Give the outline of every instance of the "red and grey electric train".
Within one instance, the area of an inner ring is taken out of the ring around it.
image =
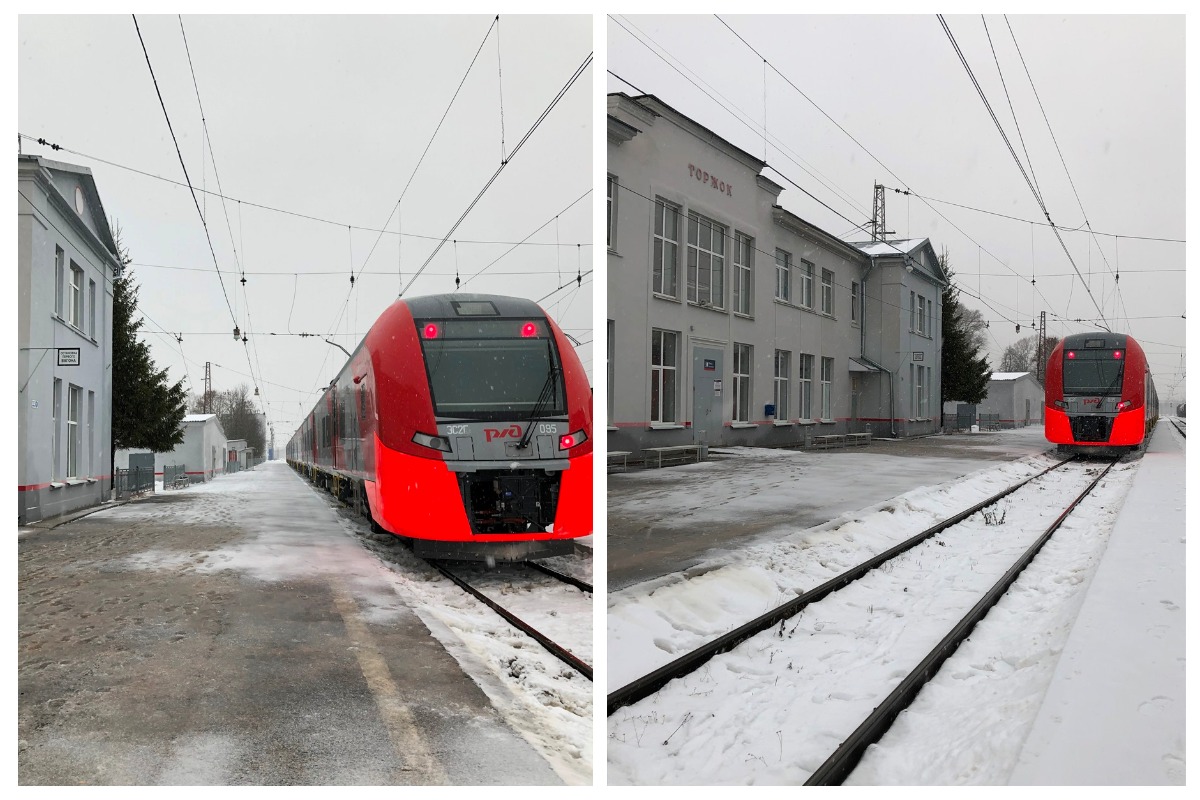
[[[1158,417],[1158,398],[1143,349],[1131,336],[1106,332],[1067,335],[1053,350],[1047,362],[1045,388],[1045,435],[1048,440],[1059,445],[1061,450],[1099,453],[1121,448],[1134,448],[1143,443]]]
[[[411,540],[418,556],[514,560],[570,553],[575,538],[592,534],[592,394],[585,370],[565,334],[537,304],[527,299],[477,294],[450,294],[397,300],[381,315],[287,445],[288,464],[368,515],[375,527]]]

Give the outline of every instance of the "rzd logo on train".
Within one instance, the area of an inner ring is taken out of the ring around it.
[[[522,434],[521,426],[515,424],[505,429],[497,429],[485,428],[484,431],[487,443],[494,439],[515,438],[520,438]]]

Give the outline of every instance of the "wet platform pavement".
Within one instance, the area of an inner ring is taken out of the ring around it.
[[[941,435],[902,440],[873,440],[869,445],[814,451],[714,447],[707,462],[608,475],[607,545],[608,549],[608,589],[612,592],[646,580],[682,571],[775,530],[792,531],[822,524],[842,514],[878,503],[914,489],[950,481],[1001,462],[1052,451],[1055,446],[1046,441],[1040,425],[1011,430],[968,434]]]
[[[563,782],[544,757],[508,724],[489,699],[397,592],[386,567],[357,541],[336,508],[280,462],[269,462],[253,470],[94,513],[51,527],[23,529],[18,541],[18,778],[19,784],[88,785],[473,784],[555,784]]]

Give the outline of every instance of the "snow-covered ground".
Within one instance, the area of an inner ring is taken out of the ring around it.
[[[763,784],[803,782],[1054,517],[1047,509],[1089,482],[1082,469],[1069,470],[1012,495],[998,510],[1004,523],[990,525],[981,515],[911,551],[890,567],[839,592],[772,631],[759,635],[640,703],[618,710],[608,721],[608,781],[617,784]],[[877,746],[871,748],[847,783],[1004,784],[1012,776],[1107,543],[1115,519],[1143,462],[1118,465],[1090,499],[1081,504],[1020,579]],[[973,473],[945,485],[919,489],[807,530],[761,538],[758,543],[677,575],[639,584],[610,595],[608,614],[609,692],[1008,485],[1047,466],[1053,459],[1041,454]],[[1147,580],[1161,579],[1164,560],[1179,564],[1178,606],[1182,606],[1182,456],[1177,433],[1161,429],[1146,459],[1157,469],[1161,450],[1168,485],[1179,485],[1179,500],[1168,489],[1150,488],[1151,503],[1170,498],[1156,527],[1168,531],[1155,553],[1138,555],[1150,564]],[[1129,623],[1117,633],[1146,645],[1145,628],[1157,631],[1163,662],[1178,667],[1157,694],[1144,698],[1140,713],[1153,715],[1182,698],[1182,613],[1171,619]],[[1162,761],[1164,772],[1140,772],[1140,782],[1182,782],[1182,717],[1161,720],[1167,734],[1152,739],[1145,761]],[[805,479],[806,492],[834,491],[814,469]],[[1115,725],[1107,734],[1126,756],[1131,745]],[[1054,782],[1053,764],[1031,782]],[[1175,598],[1173,582],[1157,593]],[[1110,567],[1122,573],[1126,558]],[[860,479],[874,480],[868,466]]]
[[[190,495],[191,503],[153,504],[130,503],[107,511],[111,517],[155,516],[163,523],[217,523],[241,526],[246,535],[215,551],[209,551],[189,567],[200,574],[232,569],[266,582],[323,578],[345,584],[368,622],[383,624],[398,617],[403,606],[412,609],[476,684],[480,686],[509,725],[531,743],[567,785],[592,783],[592,685],[402,547],[379,544],[368,537],[368,525],[328,508],[333,500],[311,488],[279,460],[178,491]],[[576,613],[563,612],[560,624],[589,628],[577,638],[590,643],[591,599],[580,600],[578,590],[561,584],[561,593]],[[147,551],[131,557],[127,565],[145,568],[178,567],[187,554]],[[522,783],[520,774],[480,777],[480,782]]]

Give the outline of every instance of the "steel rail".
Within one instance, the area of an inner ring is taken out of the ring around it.
[[[619,708],[639,701],[657,692],[671,681],[693,672],[716,655],[727,652],[748,639],[797,614],[807,606],[852,583],[884,563],[1011,494],[1028,483],[1075,459],[1071,456],[1015,484],[971,507],[925,530],[776,608],[610,693],[607,698],[607,714],[611,716]]]
[[[1171,418],[1171,423],[1176,429],[1180,434],[1186,438],[1186,424],[1181,425],[1177,419]]]
[[[593,677],[592,667],[503,607],[459,577],[438,561],[426,559],[431,565],[461,588],[489,607],[507,621],[538,642],[543,648],[591,681]]]
[[[1071,503],[1004,575],[867,718],[809,778],[804,785],[839,785],[857,765],[866,749],[880,739],[901,712],[909,706],[926,683],[933,678],[941,666],[970,634],[976,625],[1001,598],[1079,503],[1084,499],[1118,462],[1113,460]]]
[[[532,561],[524,561],[525,565],[552,577],[560,581],[573,586],[586,593],[593,594],[593,586],[579,579]]]

